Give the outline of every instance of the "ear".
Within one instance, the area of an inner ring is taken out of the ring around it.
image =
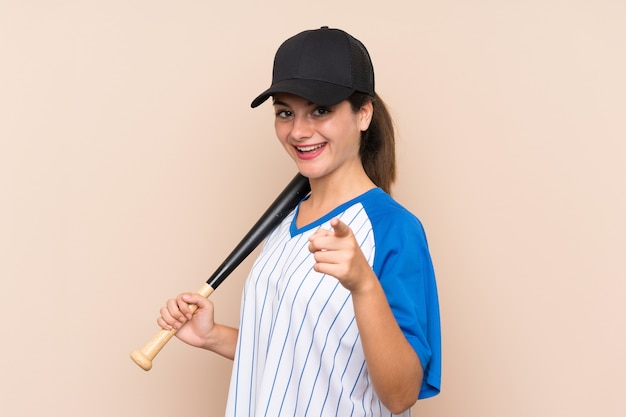
[[[359,129],[362,131],[366,131],[369,127],[373,116],[373,103],[369,100],[362,105],[357,114],[358,121],[359,125]]]

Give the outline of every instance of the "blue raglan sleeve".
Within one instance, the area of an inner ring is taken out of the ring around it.
[[[382,216],[377,216],[373,228],[376,247],[373,268],[381,283],[393,313],[401,329],[416,352],[424,369],[424,375],[419,398],[427,398],[438,394],[440,390],[441,374],[441,338],[439,304],[434,271],[423,227],[419,220],[408,211],[400,210],[393,210]]]

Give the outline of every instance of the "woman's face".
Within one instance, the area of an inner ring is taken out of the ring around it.
[[[298,96],[287,94],[276,94],[274,98],[275,122],[275,129],[278,138],[287,152],[296,163],[300,173],[311,179],[315,179],[338,175],[349,175],[352,169],[362,170],[359,152],[361,131],[368,129],[372,113],[372,104],[368,103],[355,113],[347,100],[332,106],[320,106],[310,102]]]

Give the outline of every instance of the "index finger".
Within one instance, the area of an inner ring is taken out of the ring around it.
[[[331,225],[333,229],[335,237],[337,237],[341,238],[350,236],[351,232],[351,231],[350,227],[340,220],[336,218],[335,217],[332,221],[331,219]]]

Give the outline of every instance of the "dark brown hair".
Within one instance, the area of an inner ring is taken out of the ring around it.
[[[395,143],[395,134],[393,122],[384,102],[377,94],[373,97],[366,94],[357,92],[352,95],[348,99],[354,112],[357,112],[366,102],[371,101],[373,106],[373,115],[369,128],[361,133],[361,140],[359,152],[362,164],[366,173],[375,184],[386,192],[390,194],[392,185],[396,178]]]

